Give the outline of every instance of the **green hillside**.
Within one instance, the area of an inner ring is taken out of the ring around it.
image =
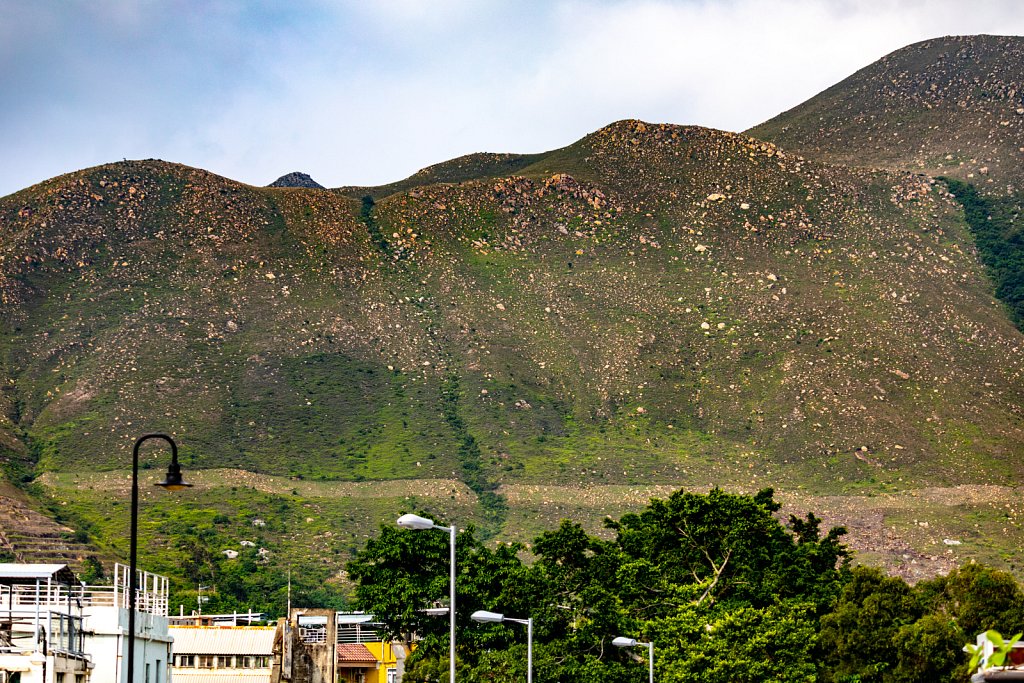
[[[862,170],[811,162],[753,138],[707,129],[621,121],[500,177],[481,161],[478,178],[373,191],[257,188],[160,160],[118,163],[69,174],[0,199],[0,370],[5,378],[3,444],[10,472],[112,559],[126,556],[127,473],[135,437],[164,430],[178,438],[184,467],[200,486],[174,498],[145,491],[143,561],[176,579],[179,597],[200,582],[215,581],[227,600],[282,591],[283,579],[265,586],[220,553],[252,539],[249,561],[273,570],[296,564],[317,582],[336,573],[353,547],[402,510],[421,509],[478,526],[487,538],[527,540],[562,516],[576,516],[596,530],[602,515],[634,509],[663,488],[754,490],[772,484],[795,510],[812,504],[851,526],[851,543],[869,559],[910,575],[937,571],[970,556],[1010,565],[1021,561],[1016,507],[1005,508],[1024,469],[1019,458],[1024,437],[1021,336],[993,298],[960,207],[940,183],[906,172]],[[167,457],[148,445],[143,463],[157,476]],[[925,522],[901,501],[921,494]]]

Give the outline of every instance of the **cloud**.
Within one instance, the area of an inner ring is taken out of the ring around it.
[[[140,3],[123,0],[74,0],[57,5],[0,0],[0,142],[7,162],[0,171],[0,195],[53,175],[115,159],[157,157],[203,167],[249,183],[264,184],[289,170],[306,170],[324,185],[383,183],[404,177],[424,166],[473,151],[541,151],[565,145],[611,121],[628,117],[742,130],[797,104],[889,52],[917,40],[953,33],[1024,33],[1024,16],[1015,0],[975,2],[967,13],[961,0],[776,0],[629,0],[530,2],[459,0],[306,1],[290,3],[168,0]]]

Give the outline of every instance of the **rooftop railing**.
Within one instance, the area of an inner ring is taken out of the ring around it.
[[[4,612],[27,610],[35,611],[36,607],[71,610],[95,606],[129,608],[128,585],[128,568],[117,563],[113,584],[88,586],[80,584],[70,586],[46,581],[35,585],[13,585],[0,587],[0,617]],[[136,606],[139,611],[166,617],[168,613],[169,581],[167,577],[147,572],[139,571],[138,589],[136,593]]]

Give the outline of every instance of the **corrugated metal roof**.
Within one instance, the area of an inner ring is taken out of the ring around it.
[[[352,624],[373,622],[374,618],[372,614],[360,613],[343,613],[339,612],[336,616],[336,622],[339,624]]]
[[[173,672],[173,683],[270,683],[270,670],[264,670],[264,673],[255,673],[243,670],[204,670],[189,670],[188,668],[174,667]]]
[[[78,583],[76,577],[66,564],[36,564],[0,563],[0,583],[30,583],[51,578],[56,581],[63,583]]]
[[[276,627],[253,627],[249,626],[227,627],[169,626],[169,633],[174,639],[172,650],[174,654],[238,654],[271,655]],[[175,679],[179,680],[176,672]]]
[[[375,665],[378,661],[366,646],[361,644],[337,644],[337,661],[339,665],[359,665],[363,664],[370,665]]]

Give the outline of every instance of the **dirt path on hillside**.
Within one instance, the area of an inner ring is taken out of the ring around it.
[[[1016,536],[1024,537],[1017,515],[1021,513],[1022,488],[989,485],[930,487],[900,492],[853,495],[819,495],[797,491],[776,490],[776,498],[782,505],[780,519],[812,512],[823,520],[822,529],[843,525],[849,531],[844,540],[862,562],[884,566],[888,571],[913,581],[947,572],[964,561],[1005,557],[1005,548],[1022,547]],[[326,501],[342,499],[359,500],[421,498],[473,505],[477,496],[464,484],[455,480],[394,480],[357,482],[309,481],[229,469],[192,471],[188,477],[200,488],[244,487],[275,495],[295,495]],[[605,515],[616,517],[643,507],[653,498],[665,498],[679,488],[671,485],[632,486],[628,485],[578,486],[511,484],[498,488],[512,509],[554,511],[551,517],[579,519],[587,528],[599,529]],[[50,490],[101,489],[114,496],[129,496],[130,477],[124,472],[91,473],[48,473],[39,479]],[[139,486],[143,496],[153,495],[150,484],[160,473],[145,471]],[[753,493],[737,487],[733,493]],[[693,492],[704,492],[707,488],[695,488]]]
[[[399,498],[408,497],[443,498],[470,504],[476,497],[464,483],[447,479],[385,480],[359,482],[341,481],[313,481],[255,473],[236,469],[211,469],[190,471],[185,477],[196,486],[210,488],[239,486],[270,494],[287,495],[294,491],[299,495],[312,498]],[[47,488],[102,488],[114,495],[127,497],[130,493],[130,474],[119,472],[91,473],[67,473],[47,472],[38,479]],[[140,494],[163,474],[155,471],[140,472]]]

